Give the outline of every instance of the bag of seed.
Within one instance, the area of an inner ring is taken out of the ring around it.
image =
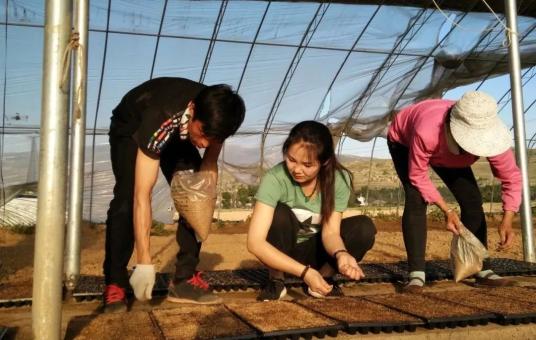
[[[455,282],[458,282],[482,270],[483,260],[488,257],[488,253],[486,247],[462,224],[459,235],[454,235],[451,242],[451,250],[450,252],[451,264],[454,275]]]
[[[171,187],[171,193],[175,207],[181,217],[185,218],[188,223],[195,231],[198,238],[202,241],[207,239],[212,221],[216,200],[216,184],[211,174],[205,171],[196,172],[184,171],[177,171],[172,178]]]

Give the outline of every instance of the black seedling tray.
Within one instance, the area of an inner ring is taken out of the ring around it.
[[[308,309],[332,319],[345,325],[345,331],[351,334],[358,332],[362,334],[366,334],[370,332],[376,334],[382,332],[387,333],[409,331],[415,331],[416,327],[425,324],[421,319],[408,314],[362,298],[356,297],[344,297],[340,298],[326,299],[318,300],[312,299],[296,300],[295,302]],[[322,304],[337,304],[337,309],[347,307],[347,315],[351,315],[356,312],[365,313],[374,309],[373,313],[380,313],[379,318],[374,318],[377,320],[367,321],[356,321],[349,318],[342,318],[336,314],[322,308]],[[393,319],[393,314],[397,314],[401,317],[398,321]]]
[[[497,296],[486,294],[478,289],[475,289],[470,291],[456,292],[428,293],[426,294],[434,298],[449,301],[470,307],[484,310],[495,315],[490,320],[504,325],[509,324],[514,324],[536,322],[536,305],[516,300],[514,306],[520,311],[508,311],[509,307],[512,303],[511,299],[505,298],[501,296]]]
[[[419,318],[425,321],[427,328],[443,328],[447,327],[451,328],[465,326],[469,325],[486,324],[491,320],[495,318],[495,314],[470,306],[461,305],[451,301],[437,299],[432,296],[421,294],[386,294],[388,295],[364,297],[365,299],[388,307]],[[463,314],[439,316],[434,315],[428,311],[420,309],[425,306],[434,306],[435,310],[450,311],[457,307],[466,310]],[[415,300],[413,305],[407,301]]]

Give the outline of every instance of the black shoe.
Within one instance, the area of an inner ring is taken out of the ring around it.
[[[495,275],[499,276],[493,272],[492,272],[483,277],[475,276],[475,286],[486,287],[494,288],[495,287],[505,287],[514,286],[515,282],[513,280],[506,278],[502,277],[494,278],[496,279],[489,278]]]
[[[278,300],[284,297],[287,293],[286,288],[282,279],[269,279],[265,287],[264,286],[257,298],[258,301],[263,301]]]
[[[115,284],[106,285],[105,290],[103,296],[103,313],[115,313],[126,312],[128,308],[127,307],[127,302],[125,289]]]
[[[410,280],[407,284],[402,287],[401,292],[404,293],[419,294],[423,292],[425,281],[418,277],[412,277],[414,278],[410,278]],[[422,284],[412,284],[413,279],[414,280],[418,281]]]
[[[197,272],[189,279],[180,281],[175,283],[171,282],[168,291],[167,300],[171,302],[180,303],[209,304],[218,304],[224,301],[218,296],[210,292],[208,283],[201,278],[201,272]]]

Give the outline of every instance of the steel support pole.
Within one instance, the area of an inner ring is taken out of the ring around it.
[[[34,339],[45,339],[49,340],[61,338],[62,290],[63,254],[65,226],[65,213],[68,115],[69,92],[61,89],[64,52],[70,39],[72,3],[68,0],[46,0],[45,17],[42,90],[41,108],[40,147],[37,217],[35,241],[33,283],[32,326]]]
[[[65,252],[65,285],[68,296],[71,296],[79,277],[80,271],[80,244],[82,217],[84,176],[85,161],[84,157],[85,145],[86,113],[87,73],[87,56],[89,9],[88,0],[75,0],[73,10],[74,21],[73,22],[74,32],[78,34],[79,45],[74,54],[74,61],[72,106],[70,164],[69,188],[68,217]]]
[[[524,257],[525,261],[532,262],[536,262],[533,240],[532,216],[530,204],[530,188],[529,183],[527,154],[525,140],[525,131],[523,101],[523,96],[520,76],[521,72],[517,28],[517,8],[515,0],[505,0],[505,9],[507,21],[509,48],[509,61],[513,120],[514,124],[515,142],[515,148],[518,165],[521,170],[523,187],[522,194],[522,202],[520,211],[521,215],[522,233]]]

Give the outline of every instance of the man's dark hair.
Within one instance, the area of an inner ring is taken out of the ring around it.
[[[199,120],[203,125],[203,133],[209,138],[222,142],[228,137],[232,135],[237,131],[244,119],[245,113],[245,105],[243,100],[237,93],[233,92],[230,86],[223,84],[208,86],[199,93],[194,100],[195,109],[194,120]]]

